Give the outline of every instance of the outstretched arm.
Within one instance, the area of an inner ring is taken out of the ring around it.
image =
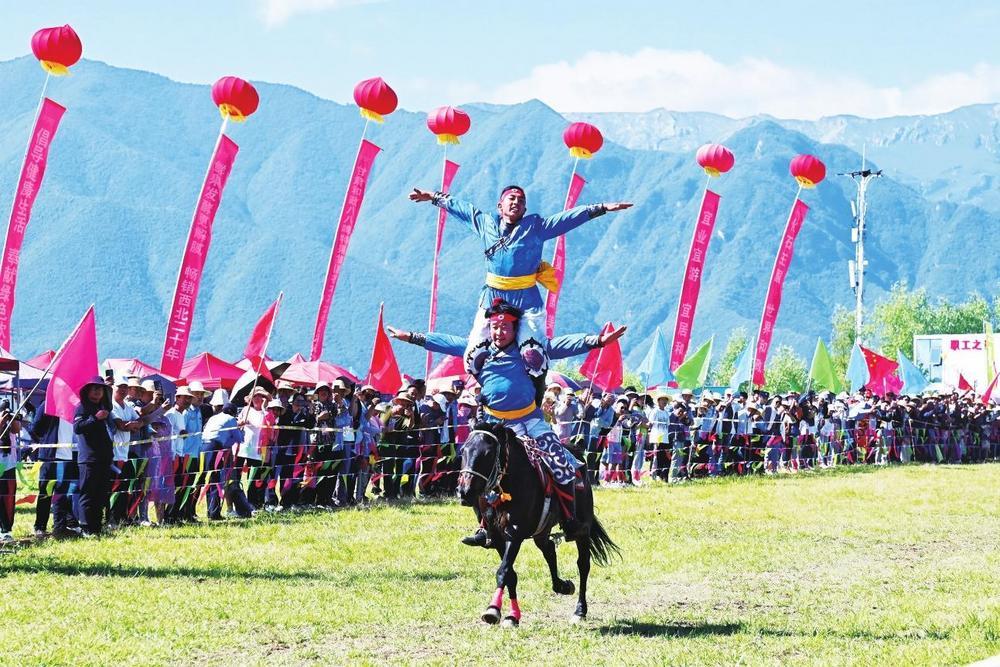
[[[574,207],[545,218],[542,223],[542,235],[546,240],[560,236],[594,218],[601,216],[608,212],[613,212],[629,208],[634,204],[627,202],[616,202]]]
[[[448,194],[440,192],[433,192],[415,188],[408,196],[412,202],[429,202],[445,210],[455,218],[464,223],[475,233],[479,236],[483,236],[483,225],[486,214],[468,202],[455,198]]]
[[[466,338],[433,332],[425,333],[410,332],[397,329],[391,326],[386,326],[387,333],[392,337],[405,342],[425,348],[431,351],[461,357],[464,353],[466,346]]]
[[[623,326],[606,334],[595,335],[573,334],[555,337],[549,342],[549,359],[556,360],[576,356],[587,352],[595,348],[602,347],[621,338],[627,330],[627,326]]]

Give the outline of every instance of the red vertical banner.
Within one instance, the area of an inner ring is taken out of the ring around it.
[[[552,263],[558,284],[562,286],[565,270],[565,257],[566,253],[565,234],[557,237]],[[546,299],[546,336],[550,338],[554,337],[554,326],[559,296],[559,292],[548,292]],[[574,171],[567,193],[564,210],[575,207],[586,181]]]
[[[11,321],[15,298],[15,289],[21,249],[26,228],[46,170],[49,148],[58,128],[59,123],[66,109],[48,98],[44,98],[30,136],[16,191],[14,195],[0,269],[0,344],[3,350],[9,351],[11,346]]]
[[[685,360],[690,341],[700,288],[709,245],[714,228],[721,196],[706,188],[697,220],[690,248],[680,294],[669,367],[671,371],[676,370]]]
[[[792,261],[795,241],[809,209],[805,203],[796,198],[789,216],[773,267],[759,329],[755,353],[752,384],[756,386],[763,386],[765,382],[765,365],[773,334],[774,327],[782,299],[783,283]]]
[[[172,376],[180,376],[187,347],[201,279],[211,240],[213,222],[221,200],[222,194],[239,148],[226,134],[220,134],[196,207],[189,232],[177,280],[168,322],[160,368],[163,373]]]
[[[337,283],[364,197],[368,178],[375,158],[381,149],[373,143],[363,139],[360,144],[348,186],[332,247],[314,330],[311,352],[311,361],[319,361],[322,355],[324,339],[330,310]]]
[[[441,249],[447,214],[445,209],[439,207],[435,243],[435,249],[433,259],[429,314],[428,331],[434,331],[436,325],[437,307],[437,297],[439,273],[439,257]],[[458,164],[446,159],[443,168],[441,192],[445,193],[449,192],[453,180],[459,168]],[[425,376],[430,373],[432,365],[432,352],[428,351],[426,357]]]

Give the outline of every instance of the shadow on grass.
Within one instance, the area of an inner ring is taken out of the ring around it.
[[[817,631],[806,629],[798,631],[781,628],[773,628],[754,626],[742,623],[667,623],[645,622],[634,619],[628,619],[597,627],[599,634],[607,636],[635,636],[647,638],[666,637],[678,637],[725,636],[744,633],[749,635],[786,638],[823,636],[870,641],[908,641],[925,639],[936,640],[946,640],[952,638],[952,632],[944,630],[918,630],[899,632],[873,632],[861,630],[827,630]]]
[[[250,579],[254,580],[332,582],[342,585],[352,585],[371,581],[371,576],[363,573],[353,574],[345,577],[327,572],[307,570],[284,570],[269,568],[232,568],[224,566],[210,567],[168,566],[139,567],[107,563],[70,563],[46,560],[39,562],[17,562],[0,564],[0,575],[17,573],[38,574],[52,574],[66,576],[95,576],[125,578],[190,578],[198,581],[215,580],[221,581]],[[403,580],[415,583],[455,580],[460,576],[456,571],[387,571],[384,576],[395,581]]]
[[[620,620],[608,625],[600,626],[597,631],[604,635],[630,635],[650,638],[655,637],[686,637],[709,636],[723,636],[736,634],[744,630],[744,625],[737,623],[709,623],[697,624],[669,623],[665,624],[649,622],[642,622],[634,620]]]

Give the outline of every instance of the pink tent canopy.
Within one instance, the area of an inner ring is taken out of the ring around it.
[[[309,360],[300,353],[296,353],[290,357],[287,361],[290,364],[301,363]]]
[[[182,374],[188,382],[199,381],[208,389],[216,389],[220,388],[231,389],[235,383],[244,373],[243,369],[209,353],[204,352],[185,361],[182,367]]]
[[[161,372],[159,369],[140,360],[135,358],[112,358],[104,361],[103,365],[113,370],[116,376],[120,376],[135,375],[141,378],[154,375],[160,376],[172,381],[176,381],[178,379]]]
[[[331,383],[341,376],[351,379],[353,383],[358,383],[358,378],[346,369],[338,365],[322,361],[308,361],[290,364],[281,374],[281,379],[295,384],[308,385],[314,385],[321,381]]]

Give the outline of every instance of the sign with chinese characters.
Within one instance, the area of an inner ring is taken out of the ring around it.
[[[196,206],[176,284],[171,310],[169,314],[160,369],[167,375],[179,377],[186,353],[200,283],[211,240],[213,222],[221,200],[222,194],[239,148],[235,142],[221,134]]]
[[[676,370],[684,361],[689,346],[701,283],[708,249],[717,215],[720,199],[719,195],[706,188],[703,198],[690,248],[681,290],[669,365],[671,371]]]
[[[439,208],[435,240],[435,249],[433,258],[428,331],[434,331],[436,326],[439,261],[447,215],[447,211],[443,208]],[[445,160],[443,169],[441,193],[448,193],[452,182],[459,168],[458,164],[449,160]],[[426,356],[425,375],[429,375],[432,365],[432,352],[428,351]]]
[[[50,145],[55,135],[62,117],[66,109],[48,98],[44,98],[31,134],[17,187],[15,191],[0,268],[0,347],[9,352],[11,345],[11,322],[20,254],[27,225],[45,173]]]
[[[796,199],[785,228],[772,271],[757,339],[754,362],[752,383],[756,386],[763,386],[765,382],[765,364],[782,298],[783,284],[792,260],[795,241],[809,209],[805,203]]]
[[[375,158],[381,149],[376,145],[366,140],[362,140],[355,161],[332,247],[314,330],[311,353],[311,360],[316,361],[321,358],[329,313],[337,283],[364,197],[368,178]]]

